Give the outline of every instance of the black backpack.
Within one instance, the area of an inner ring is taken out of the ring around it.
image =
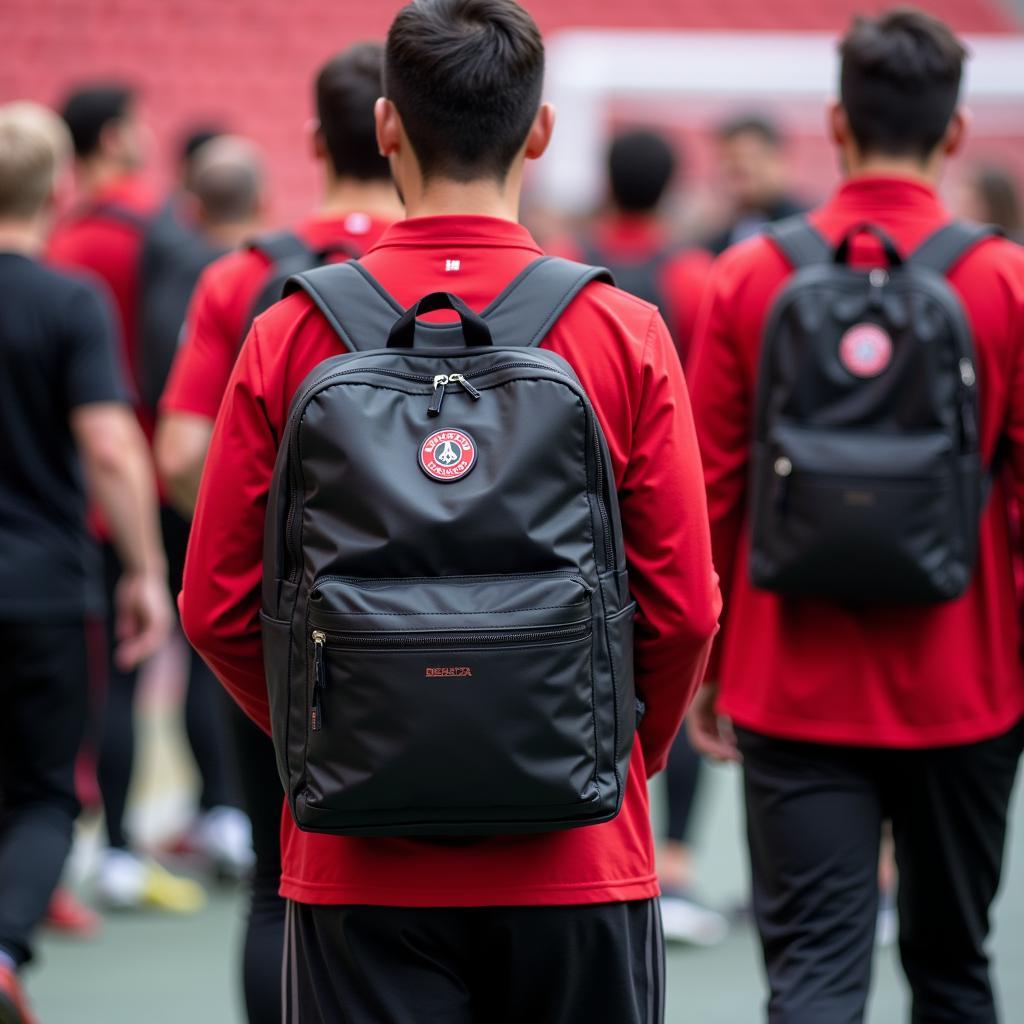
[[[656,306],[666,318],[668,312],[660,281],[662,271],[666,264],[686,248],[678,243],[668,243],[644,259],[633,261],[612,258],[597,242],[593,237],[583,237],[579,243],[584,263],[606,266],[619,288]]]
[[[170,200],[157,214],[142,225],[142,247],[140,259],[139,307],[139,386],[142,398],[149,407],[155,409],[161,397],[177,351],[192,294],[204,268],[228,250],[213,244],[203,234],[182,219],[175,200]]]
[[[353,835],[476,835],[547,831],[606,822],[620,810],[637,717],[632,671],[632,619],[615,484],[606,444],[588,397],[567,361],[537,347],[578,290],[607,271],[546,257],[535,261],[478,316],[454,295],[434,292],[404,311],[357,261],[306,272],[288,285],[308,293],[350,352],[319,364],[298,389],[282,436],[267,509],[262,626],[273,735],[280,772],[295,821],[304,830]],[[418,324],[415,316],[443,307],[458,311],[461,325]]]
[[[803,216],[768,227],[767,234],[796,271],[774,301],[766,324],[760,360],[752,464],[750,575],[755,586],[783,594],[857,603],[931,603],[954,599],[965,591],[973,572],[985,481],[979,453],[979,414],[972,335],[961,303],[945,275],[969,251],[996,232],[989,227],[954,223],[942,228],[905,259],[881,229],[866,223],[852,229],[833,250]],[[876,236],[884,248],[888,266],[865,271],[848,265],[852,241],[864,231]]]
[[[342,256],[346,259],[357,259],[362,252],[337,241],[320,249],[314,249],[294,232],[289,230],[283,230],[251,240],[247,247],[264,255],[270,263],[268,274],[249,312],[239,345],[243,343],[253,320],[281,299],[286,282],[292,277],[326,264],[333,256]]]

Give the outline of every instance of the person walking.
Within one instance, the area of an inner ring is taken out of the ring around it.
[[[552,1021],[654,1022],[663,1020],[664,970],[646,779],[663,768],[716,630],[718,604],[696,443],[681,368],[666,326],[653,306],[597,281],[586,285],[554,323],[534,358],[564,358],[577,374],[607,441],[607,482],[618,497],[630,592],[637,603],[634,657],[637,690],[646,705],[622,784],[622,809],[605,823],[527,834],[433,841],[406,836],[364,838],[302,830],[289,812],[282,823],[282,892],[288,901],[284,1004],[287,1021]],[[402,309],[427,293],[454,292],[464,322],[477,323],[477,313],[543,254],[516,219],[525,160],[542,156],[553,130],[554,110],[541,102],[544,51],[537,25],[513,0],[428,0],[403,7],[390,28],[385,51],[384,92],[376,107],[377,137],[406,205],[408,219],[391,227],[358,263],[314,271],[340,281],[369,273]],[[197,504],[181,602],[185,631],[245,711],[266,730],[271,721],[259,617],[265,516],[278,448],[295,392],[314,366],[346,350],[329,322],[303,292],[289,296],[256,320],[241,351],[215,425]],[[459,437],[460,457],[448,467],[430,456],[454,436],[428,437],[381,492],[352,494],[349,505],[367,510],[356,543],[384,544],[388,501],[423,486],[433,501],[451,500],[451,513],[502,464],[503,452],[491,435],[477,464],[469,438]],[[426,436],[433,412],[467,409],[473,392],[452,379],[449,398],[438,383],[431,399],[420,390],[391,426],[419,416]],[[472,668],[439,661],[419,668],[419,685],[454,694],[443,681],[471,683]],[[318,736],[333,728],[330,710],[314,702],[305,726]],[[609,701],[586,714],[588,736],[615,711]],[[578,585],[560,575],[536,586],[566,588],[579,600]],[[537,509],[537,533],[548,537],[550,509]],[[475,524],[500,539],[506,518]],[[633,701],[619,711],[632,734]],[[387,569],[369,557],[364,577]],[[485,780],[466,775],[462,782],[478,791]],[[451,594],[460,608],[475,588]],[[467,735],[464,741],[486,748],[486,736]],[[572,515],[596,507],[581,499]],[[373,459],[371,438],[358,456]],[[497,542],[494,557],[509,557]]]
[[[86,523],[86,489],[104,515],[123,568],[114,596],[116,659],[124,669],[138,664],[155,651],[166,635],[172,617],[158,527],[156,489],[144,438],[132,412],[118,366],[112,315],[102,297],[82,279],[49,269],[39,262],[58,182],[70,153],[69,135],[56,114],[30,103],[0,106],[0,425],[5,441],[0,459],[0,641],[4,654],[0,691],[5,712],[0,717],[0,1018],[7,1024],[33,1024],[18,974],[31,958],[32,931],[43,917],[69,851],[78,806],[73,769],[85,726],[88,684],[86,618],[100,611],[99,558]]]
[[[825,206],[726,252],[716,265],[698,338],[691,387],[707,485],[715,558],[726,591],[724,637],[688,720],[694,745],[713,758],[742,760],[755,913],[769,979],[767,1018],[773,1024],[853,1024],[864,1019],[876,922],[879,849],[884,820],[890,818],[898,872],[899,951],[910,989],[914,1024],[993,1024],[998,1017],[986,950],[990,910],[1001,876],[1009,802],[1024,738],[1024,687],[1008,510],[1024,496],[1024,250],[986,229],[953,221],[935,190],[945,163],[963,144],[967,123],[958,101],[965,48],[945,23],[906,7],[856,21],[841,42],[840,92],[829,121],[846,179]]]

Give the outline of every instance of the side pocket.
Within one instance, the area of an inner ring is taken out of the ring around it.
[[[264,659],[264,669],[269,699],[272,734],[279,776],[290,801],[296,789],[292,782],[295,774],[301,775],[301,761],[288,756],[290,738],[293,745],[296,739],[295,724],[292,720],[291,677],[291,662],[292,630],[290,622],[274,619],[261,612],[260,618]],[[304,736],[299,732],[298,741],[304,745]],[[290,770],[293,764],[297,773]]]
[[[631,601],[626,607],[608,618],[606,628],[609,650],[611,655],[617,698],[617,727],[616,768],[624,786],[639,716],[639,703],[636,696],[634,680],[633,636],[636,603]]]

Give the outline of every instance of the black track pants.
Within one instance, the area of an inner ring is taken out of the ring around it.
[[[25,624],[0,623],[0,810],[0,948],[21,964],[30,958],[30,935],[45,913],[70,848],[74,821],[79,809],[74,782],[74,765],[85,728],[88,682],[88,666],[84,623]]]
[[[973,744],[924,750],[883,750],[792,742],[738,730],[743,758],[755,918],[761,935],[770,988],[768,1018],[771,1024],[861,1024],[868,991],[877,907],[877,869],[882,821],[891,818],[899,874],[900,956],[912,993],[912,1024],[994,1024],[998,1019],[985,947],[989,929],[989,910],[1000,881],[1009,802],[1024,738],[1024,722],[1000,737]]]
[[[661,1024],[664,1018],[664,958],[658,901],[649,900],[627,903],[558,907],[423,909],[358,906],[314,906],[289,902],[284,965],[283,1024]]]

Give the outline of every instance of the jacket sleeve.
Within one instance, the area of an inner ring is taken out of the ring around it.
[[[254,325],[238,358],[216,420],[201,483],[184,572],[183,589],[179,601],[183,628],[188,638],[246,714],[269,733],[269,707],[264,673],[259,619],[264,517],[279,439],[268,415],[260,363],[258,326]]]
[[[213,420],[216,416],[236,359],[243,330],[234,324],[237,319],[225,305],[222,294],[238,275],[227,276],[233,265],[217,260],[205,269],[194,290],[185,322],[183,341],[176,354],[160,404],[161,412],[189,413]]]
[[[704,671],[721,608],[717,580],[713,567],[701,464],[683,372],[664,321],[657,314],[652,319],[642,359],[640,396],[633,428],[633,445],[619,492],[631,592],[638,605],[634,651],[637,692],[647,707],[638,732],[649,775],[664,769],[668,753]]]
[[[729,277],[720,258],[715,265],[697,324],[689,368],[692,403],[704,472],[714,560],[721,578],[724,606],[724,616],[728,614],[729,594],[744,522],[752,411],[746,375],[736,340],[731,316],[735,300],[727,283]],[[719,644],[710,661],[708,677],[717,680],[721,648]]]

